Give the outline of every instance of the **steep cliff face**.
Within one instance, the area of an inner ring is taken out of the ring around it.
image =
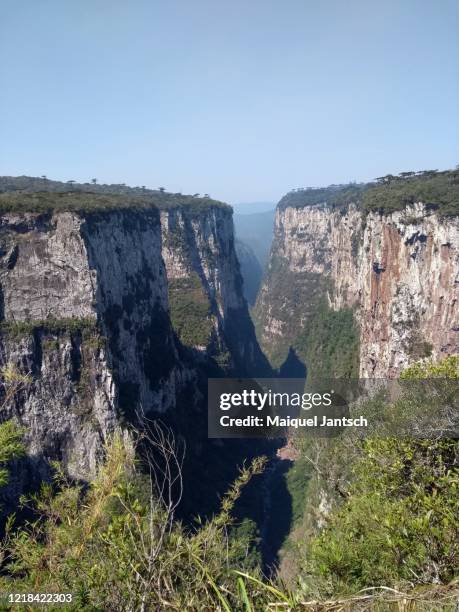
[[[248,303],[252,306],[255,304],[257,294],[262,280],[263,272],[262,268],[252,248],[246,243],[240,240],[236,240],[235,246],[238,259],[240,264],[241,274],[243,278],[243,285],[244,295]]]
[[[459,223],[458,217],[443,217],[422,203],[416,203],[401,210],[387,214],[363,211],[354,204],[337,209],[326,204],[300,207],[287,206],[278,208],[275,223],[275,234],[268,272],[257,303],[256,313],[262,346],[275,357],[279,348],[283,355],[289,345],[296,345],[304,332],[318,323],[316,317],[318,309],[342,313],[352,309],[359,339],[359,373],[361,377],[394,377],[412,360],[431,354],[436,358],[459,351],[458,341]]]
[[[3,363],[14,363],[22,370],[31,374],[32,381],[15,406],[34,452],[45,456],[62,455],[73,475],[84,476],[92,469],[103,440],[119,422],[120,417],[138,408],[164,410],[173,405],[175,380],[181,376],[173,335],[168,316],[167,289],[164,267],[161,256],[161,234],[158,211],[106,211],[102,213],[81,214],[66,212],[39,214],[3,215],[1,219],[2,256],[0,277],[3,314],[1,357]]]
[[[269,374],[269,366],[258,345],[243,293],[242,281],[235,249],[232,218],[230,209],[214,208],[204,218],[184,209],[161,210],[163,256],[167,274],[172,321],[180,339],[183,343],[214,358],[218,364],[238,373],[252,376]],[[198,320],[205,321],[204,325],[196,325]]]
[[[13,400],[9,398],[0,415],[1,420],[14,416],[24,427],[35,471],[46,473],[48,459],[62,459],[72,477],[87,478],[93,473],[107,436],[135,416],[137,411],[161,413],[175,409],[180,393],[189,388],[188,403],[192,406],[200,396],[196,388],[197,370],[214,357],[218,364],[241,372],[265,362],[257,344],[244,299],[233,241],[231,212],[229,208],[209,205],[193,211],[177,207],[161,211],[156,207],[97,209],[45,212],[3,212],[0,217],[0,365],[13,364],[19,371],[30,375],[30,379]],[[190,333],[199,339],[198,343],[180,328],[180,314],[191,320]],[[244,332],[238,330],[239,321],[249,325]]]

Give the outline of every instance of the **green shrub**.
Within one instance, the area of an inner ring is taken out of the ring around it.
[[[424,584],[447,583],[456,577],[459,564],[459,470],[457,464],[459,441],[439,435],[434,438],[392,437],[381,437],[376,434],[362,442],[360,452],[358,441],[351,469],[350,485],[344,503],[331,514],[326,528],[309,545],[309,571],[325,580],[330,593],[350,593],[365,587],[381,585],[394,586],[412,583]],[[426,424],[443,418],[442,408],[435,405],[452,402],[446,413],[457,411],[457,385],[455,381],[459,380],[459,357],[452,355],[438,364],[430,363],[415,364],[404,372],[402,379],[416,383],[402,388],[402,392],[393,405],[389,404],[387,415],[401,425],[410,433],[426,419]],[[451,385],[444,387],[434,379],[451,380]],[[426,390],[425,379],[431,379],[432,383]]]
[[[67,481],[61,472],[57,471],[54,486],[44,483],[40,493],[29,502],[38,514],[38,519],[15,532],[10,523],[5,542],[6,562],[0,581],[0,590],[4,592],[73,592],[74,602],[66,609],[81,610],[150,610],[168,608],[175,610],[231,610],[240,598],[240,584],[234,571],[238,567],[244,569],[243,558],[240,565],[229,565],[231,559],[241,558],[240,546],[233,554],[233,545],[226,535],[235,501],[252,476],[263,469],[264,461],[257,458],[249,468],[243,470],[223,500],[220,514],[192,533],[173,520],[174,504],[161,486],[162,481],[159,471],[153,483],[148,482],[137,467],[132,447],[120,436],[115,436],[107,448],[106,459],[88,490]],[[246,596],[257,606],[265,606],[269,592],[259,587],[253,579],[243,585]],[[172,448],[165,445],[164,459],[170,461]],[[165,480],[166,487],[172,480]]]
[[[446,583],[454,578],[459,560],[458,484],[459,472],[454,466],[454,455],[457,450],[457,442],[449,440],[434,441],[426,440],[372,439],[365,442],[363,457],[354,468],[354,483],[349,494],[349,500],[332,517],[328,526],[312,543],[311,553],[314,566],[319,573],[331,580],[336,592],[352,592],[368,586],[396,585],[402,582],[432,583],[439,582]]]

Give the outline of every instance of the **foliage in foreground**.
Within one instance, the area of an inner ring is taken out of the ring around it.
[[[8,421],[0,426],[0,487],[8,483],[8,473],[7,466],[10,461],[23,455],[24,451],[22,440],[22,432],[13,421]]]
[[[131,444],[120,436],[115,436],[107,449],[106,460],[88,491],[68,482],[58,469],[54,484],[43,484],[40,493],[28,502],[38,515],[36,520],[15,532],[10,521],[3,544],[4,570],[6,575],[0,577],[0,592],[73,592],[75,599],[70,609],[83,610],[173,609],[177,610],[230,609],[230,602],[239,601],[241,589],[255,602],[265,596],[253,578],[249,586],[239,583],[231,561],[233,555],[240,556],[240,541],[233,546],[225,533],[231,521],[230,513],[243,487],[252,476],[263,469],[263,459],[255,460],[249,468],[244,469],[223,500],[221,513],[196,531],[189,532],[173,519],[174,505],[165,493],[172,479],[158,480],[156,475],[151,482],[139,471]]]
[[[313,542],[311,551],[314,564],[320,574],[330,579],[334,592],[354,592],[369,585],[396,585],[402,582],[445,584],[454,579],[454,568],[459,567],[459,549],[458,496],[459,472],[454,466],[457,443],[449,440],[433,441],[426,440],[408,441],[394,439],[375,439],[366,441],[363,456],[354,469],[354,484],[349,493],[349,500],[331,518],[327,527]]]
[[[329,516],[325,528],[309,542],[303,572],[322,586],[322,593],[335,596],[357,592],[362,589],[379,585],[396,588],[406,588],[410,585],[447,584],[456,578],[459,565],[459,440],[442,436],[445,426],[437,422],[438,435],[434,437],[385,436],[373,435],[365,440],[354,442],[353,453],[347,457],[350,462],[347,489],[342,494],[345,499]],[[388,415],[406,428],[408,419],[414,432],[414,421],[426,418],[422,397],[432,411],[431,394],[445,389],[435,379],[450,379],[447,387],[451,392],[452,410],[457,413],[457,381],[459,377],[459,357],[452,356],[437,364],[417,364],[406,370],[402,378],[409,381],[432,379],[426,395],[424,383],[418,382],[399,397],[389,409]],[[437,419],[448,419],[448,411],[437,410]],[[430,414],[426,424],[430,427]],[[340,453],[340,462],[345,457]],[[348,448],[353,448],[348,440]]]
[[[339,440],[330,445],[331,454],[338,449],[340,462],[349,460],[347,489],[340,487],[345,500],[330,513],[325,529],[307,542],[307,553],[299,570],[299,587],[291,594],[284,587],[264,579],[243,554],[249,548],[240,531],[236,539],[227,536],[234,504],[249,479],[263,469],[264,460],[259,459],[242,472],[222,502],[220,514],[191,532],[174,519],[174,490],[180,482],[180,460],[174,443],[168,436],[159,438],[162,459],[153,458],[140,466],[130,440],[118,434],[107,447],[106,458],[93,483],[86,489],[67,481],[57,465],[55,483],[43,485],[40,493],[26,503],[34,509],[36,520],[16,529],[10,519],[0,548],[1,569],[0,592],[70,592],[76,597],[69,609],[82,610],[260,610],[453,610],[459,589],[455,580],[459,559],[457,440],[442,437],[423,439],[372,436],[363,442],[358,440],[347,455],[343,454],[348,440]],[[439,364],[414,365],[403,376],[410,381],[425,377],[459,379],[459,357],[451,357]],[[0,467],[22,452],[19,431],[9,422],[0,426]],[[404,406],[402,396],[393,406],[414,408],[412,402]]]

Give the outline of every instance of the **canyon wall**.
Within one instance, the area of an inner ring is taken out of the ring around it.
[[[209,204],[197,211],[174,206],[164,211],[154,207],[98,209],[39,212],[3,212],[0,216],[0,363],[27,377],[13,397],[14,379],[3,376],[4,403],[0,415],[1,421],[13,416],[24,428],[29,454],[29,469],[43,477],[49,468],[49,459],[61,459],[71,475],[85,480],[93,474],[107,436],[137,418],[138,412],[164,413],[175,409],[179,395],[186,389],[189,406],[203,399],[196,387],[197,368],[213,367],[212,371],[246,373],[251,367],[270,368],[259,349],[242,292],[241,279],[234,249],[231,208]],[[188,330],[179,328],[184,321]]]
[[[196,214],[184,208],[161,211],[163,255],[167,276],[172,320],[181,341],[209,357],[214,358],[219,365],[229,369],[236,374],[252,376],[269,374],[269,365],[258,345],[243,293],[242,279],[236,254],[231,210],[227,207],[215,207],[204,216]]]
[[[353,204],[338,209],[325,203],[300,207],[278,206],[275,222],[275,232],[269,267],[257,301],[256,318],[261,345],[275,359],[280,346],[284,356],[288,346],[294,346],[302,332],[313,324],[312,318],[319,307],[337,312],[352,309],[359,339],[358,357],[360,377],[395,377],[411,361],[430,355],[437,359],[448,354],[459,352],[458,284],[459,280],[459,217],[443,217],[434,209],[419,202],[388,214],[372,211],[368,212]]]

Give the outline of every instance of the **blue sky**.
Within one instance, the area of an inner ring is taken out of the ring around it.
[[[387,172],[452,167],[459,163],[459,2],[451,0],[181,0],[0,0],[0,174],[47,174],[50,178],[115,182],[156,187],[187,193],[204,192],[229,202],[279,199],[289,188],[369,179]]]

